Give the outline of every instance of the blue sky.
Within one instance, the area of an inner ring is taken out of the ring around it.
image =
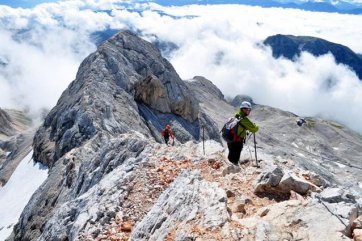
[[[41,3],[50,2],[56,2],[60,0],[0,0],[0,5],[6,5],[10,6],[14,8],[18,7],[29,8],[33,7]],[[274,2],[278,2],[285,3],[292,2],[301,3],[309,1],[314,2],[334,2],[334,3],[338,2],[342,2],[342,1],[320,0],[273,0]],[[362,0],[344,0],[343,2],[356,5],[356,7],[361,7],[362,5]],[[214,1],[212,0],[185,0],[182,2],[188,2],[198,3],[206,2],[211,3]],[[161,2],[165,3],[168,2],[171,4],[173,4],[177,2],[177,0],[153,0],[156,2]],[[236,0],[226,0],[222,1],[218,0],[218,2],[232,3],[239,2]],[[243,3],[243,0],[238,1]],[[266,2],[269,0],[263,0]],[[183,1],[178,1],[181,2]]]
[[[56,2],[59,0],[0,0],[0,5],[6,5],[10,6],[14,8],[20,7],[25,8],[33,7],[41,3],[50,2]]]

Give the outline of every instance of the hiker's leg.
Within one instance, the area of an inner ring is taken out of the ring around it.
[[[168,144],[169,138],[165,137],[164,140],[165,140],[165,144]]]
[[[236,163],[237,165],[240,159],[240,155],[243,148],[243,142],[236,142],[235,145],[235,157]]]
[[[232,163],[236,165],[238,164],[238,156],[240,157],[240,153],[238,154],[238,144],[234,142],[232,143],[227,143],[229,151],[228,158],[228,160]]]

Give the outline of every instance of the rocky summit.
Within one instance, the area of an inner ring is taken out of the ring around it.
[[[244,148],[239,166],[232,165],[226,160],[225,149],[219,131],[226,119],[235,113],[236,108],[227,102],[219,89],[204,77],[198,76],[183,82],[171,65],[154,46],[128,31],[117,34],[99,46],[98,50],[87,57],[80,66],[76,78],[63,93],[56,106],[52,109],[36,132],[33,143],[34,160],[49,166],[49,176],[31,198],[8,240],[204,240],[226,240],[263,241],[298,240],[321,241],[361,240],[362,178],[360,174],[362,163],[362,136],[337,123],[310,117],[302,127],[295,123],[300,118],[292,113],[266,106],[254,104],[251,119],[261,127],[256,136],[256,147],[250,137]],[[163,145],[160,132],[168,122],[176,138],[174,146]],[[246,96],[242,92],[233,105]]]

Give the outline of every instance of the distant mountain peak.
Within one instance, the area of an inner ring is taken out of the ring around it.
[[[348,66],[355,72],[358,77],[362,80],[362,60],[360,56],[347,47],[343,45],[331,42],[320,38],[309,36],[299,36],[276,34],[278,35],[270,36],[264,40],[264,44],[270,46],[272,49],[273,57],[278,58],[282,56],[291,60],[295,57],[300,55],[304,51],[308,52],[316,56],[320,56],[329,53],[333,55],[335,59],[338,64],[342,63]]]

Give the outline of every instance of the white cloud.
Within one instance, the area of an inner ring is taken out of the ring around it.
[[[314,36],[345,45],[362,54],[362,33],[359,29],[362,16],[332,13],[320,13],[289,9],[252,7],[237,5],[163,7],[155,4],[137,5],[138,11],[128,11],[114,4],[118,1],[79,1],[75,0],[41,5],[29,10],[0,8],[0,56],[4,55],[12,60],[8,67],[0,71],[1,105],[12,106],[14,98],[29,105],[34,109],[38,109],[42,106],[52,107],[64,89],[75,77],[76,71],[82,59],[96,48],[88,38],[90,32],[112,28],[128,28],[140,30],[147,39],[152,39],[155,34],[160,40],[173,42],[179,46],[178,50],[172,53],[169,60],[183,79],[188,79],[196,75],[202,75],[214,82],[226,95],[249,94],[259,103],[281,108],[302,115],[319,115],[326,118],[332,118],[362,132],[362,124],[357,122],[362,116],[362,92],[361,81],[345,66],[336,64],[332,56],[328,55],[317,58],[305,53],[295,62],[283,59],[274,59],[269,48],[263,48],[259,45],[267,37],[278,33],[285,34]],[[15,42],[10,37],[10,32],[14,33],[14,29],[28,29],[32,30],[22,34],[27,36],[27,41]],[[110,10],[110,15],[103,11],[95,10]],[[334,84],[328,89],[328,82]]]

